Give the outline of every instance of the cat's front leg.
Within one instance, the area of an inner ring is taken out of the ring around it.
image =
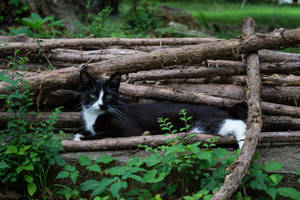
[[[82,141],[83,140],[90,135],[92,134],[88,131],[82,131],[74,135],[73,140],[76,141]]]

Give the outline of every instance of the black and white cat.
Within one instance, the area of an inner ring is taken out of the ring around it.
[[[186,109],[188,116],[192,116],[190,123],[191,127],[190,132],[197,133],[214,133],[223,136],[233,135],[238,142],[240,148],[242,148],[244,142],[246,130],[246,124],[240,119],[234,117],[245,118],[247,111],[239,113],[239,111],[228,112],[215,107],[204,105],[172,104],[161,103],[147,104],[128,104],[124,103],[119,100],[119,94],[118,90],[120,85],[121,73],[114,73],[108,80],[95,80],[85,71],[81,71],[80,78],[83,88],[81,101],[82,105],[81,118],[83,131],[74,136],[74,140],[78,141],[83,140],[99,139],[109,137],[125,137],[142,135],[146,131],[150,131],[150,135],[163,134],[156,119],[160,117],[164,118],[168,117],[177,130],[184,126],[184,122],[180,120],[178,114],[181,109]]]

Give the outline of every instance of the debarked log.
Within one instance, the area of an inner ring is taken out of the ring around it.
[[[200,141],[205,142],[209,139],[216,137],[216,135],[208,134],[193,134],[192,136],[188,133],[178,133],[180,134],[163,135],[141,136],[130,137],[116,138],[108,138],[99,140],[81,141],[63,140],[62,143],[65,151],[90,151],[116,149],[125,149],[136,148],[140,145],[158,146],[167,144],[165,141],[175,139],[179,136],[186,143],[194,143]],[[300,131],[296,131],[292,132],[262,132],[260,136],[260,142],[268,143],[271,142],[292,142],[290,143],[300,142]],[[236,140],[231,137],[220,137],[216,143],[219,144],[236,144]],[[187,139],[183,138],[187,137]]]
[[[255,51],[261,49],[276,49],[281,47],[285,47],[300,43],[300,28],[296,29],[290,30],[281,30],[268,34],[257,34],[250,37],[249,38],[217,41],[212,45],[208,43],[187,46],[180,48],[173,48],[157,50],[149,53],[139,53],[132,55],[127,55],[122,58],[111,59],[107,61],[92,63],[86,65],[87,70],[97,77],[98,77],[104,74],[110,74],[116,71],[119,71],[123,73],[129,73],[144,70],[157,69],[176,64],[193,63],[193,64],[200,63],[208,59],[220,59],[232,56]],[[75,88],[79,81],[79,69],[74,67],[64,68],[66,69],[55,70],[48,72],[43,72],[33,77],[24,77],[24,80],[29,82],[31,89],[37,91],[41,88],[47,91],[63,88],[68,89],[75,86]],[[7,93],[6,88],[8,84],[1,82],[0,85],[0,93]],[[16,48],[11,46],[8,48],[7,43],[1,44],[0,53],[6,50],[10,48],[12,49]],[[28,48],[24,46],[25,49]]]

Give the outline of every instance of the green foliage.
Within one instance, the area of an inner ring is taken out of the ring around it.
[[[169,121],[169,118],[161,118],[161,117],[157,119],[157,123],[159,123],[159,125],[162,131],[167,131],[166,135],[167,134],[174,134],[178,132],[178,130],[177,129],[173,129],[174,127],[173,123]],[[192,119],[192,116],[187,116],[186,110],[184,109],[183,109],[179,111],[180,120],[184,122],[184,127],[180,128],[180,132],[188,132],[190,128],[190,126],[188,122]]]
[[[23,33],[31,37],[46,38],[50,37],[54,37],[62,33],[56,28],[61,27],[63,27],[64,23],[64,20],[55,20],[54,16],[50,16],[43,18],[45,19],[41,18],[38,14],[32,12],[30,17],[28,17],[22,18],[21,23],[25,25],[25,26],[18,28],[11,28],[10,32],[15,35]]]
[[[162,131],[169,131],[165,134],[174,134],[178,132],[178,130],[174,129],[173,131],[174,124],[173,126],[172,122],[169,121],[169,118],[158,118],[157,120],[157,124],[158,122],[160,125],[160,127]]]
[[[61,109],[57,109],[49,115],[49,118],[43,121],[38,121],[40,117],[37,114],[37,121],[28,121],[24,119],[27,114],[35,115],[35,113],[28,110],[32,104],[32,94],[29,89],[29,85],[23,79],[23,75],[15,70],[12,74],[7,74],[4,70],[0,74],[0,80],[4,81],[10,85],[8,88],[11,94],[2,94],[0,98],[5,100],[5,105],[8,123],[6,129],[0,131],[0,138],[1,144],[6,144],[0,146],[0,155],[1,159],[0,164],[0,175],[1,185],[5,184],[7,186],[23,193],[22,188],[27,188],[27,193],[32,197],[37,191],[41,192],[42,199],[45,199],[47,190],[47,176],[49,168],[57,164],[62,165],[64,162],[58,152],[62,150],[60,139],[54,133],[54,124]],[[16,50],[14,57],[10,57],[12,67],[15,69],[22,69],[26,59],[18,56]]]
[[[159,18],[157,17],[156,12],[156,8],[158,1],[154,0],[140,0],[137,5],[136,7],[129,11],[126,17],[126,21],[129,27],[128,27],[130,32],[135,35],[146,36],[148,36],[150,31],[158,28],[161,26],[161,22]]]
[[[86,28],[86,32],[90,35],[94,37],[109,37],[112,31],[108,23],[107,19],[109,16],[112,10],[111,8],[105,8],[99,12],[97,16],[90,14],[88,15],[88,19],[90,22],[90,23]]]

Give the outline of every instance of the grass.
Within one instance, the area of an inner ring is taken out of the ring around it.
[[[241,23],[244,18],[248,16],[252,17],[256,22],[257,28],[261,29],[272,26],[272,27],[277,28],[281,27],[288,28],[294,28],[300,26],[300,6],[292,5],[294,6],[289,5],[279,6],[276,4],[268,3],[270,4],[262,3],[248,4],[241,10],[241,3],[233,3],[210,1],[211,2],[203,1],[165,1],[160,3],[163,5],[167,5],[173,7],[182,9],[190,13],[194,17],[199,20],[200,23],[204,25],[209,24],[213,24],[224,25],[234,27],[238,27]]]
[[[244,18],[248,16],[253,18],[256,23],[256,28],[258,32],[271,32],[275,28],[288,28],[288,29],[300,27],[300,5],[279,5],[272,3],[258,3],[257,0],[255,4],[248,3],[242,10],[241,5],[242,0],[238,3],[226,2],[222,2],[215,0],[196,0],[192,1],[178,0],[169,0],[167,1],[160,2],[160,5],[165,5],[176,8],[182,9],[190,13],[194,18],[198,19],[199,23],[208,30],[215,33],[216,37],[228,39],[240,36],[241,32],[241,25]],[[298,53],[300,52],[300,48],[288,48],[281,50],[287,52]],[[219,27],[220,31],[216,31],[215,27]]]

